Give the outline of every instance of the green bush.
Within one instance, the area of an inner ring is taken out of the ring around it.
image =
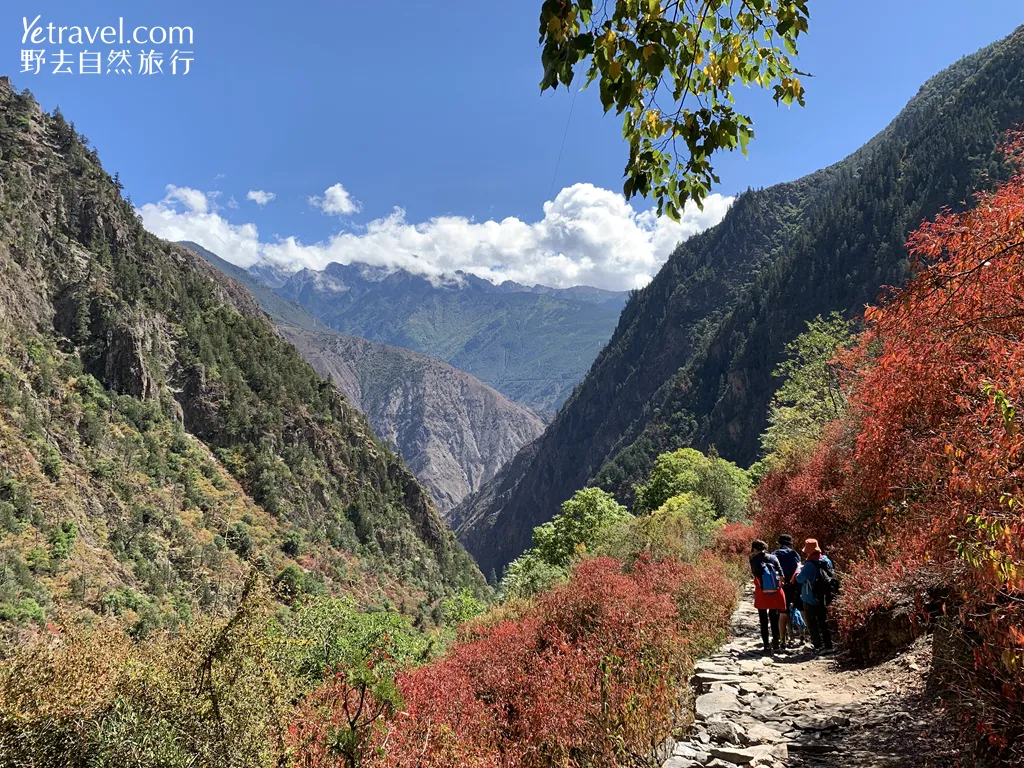
[[[308,576],[302,569],[295,565],[289,565],[280,571],[275,578],[273,584],[274,591],[282,600],[292,601],[314,590],[315,581],[312,585]]]
[[[475,597],[472,591],[467,588],[452,596],[443,600],[441,604],[442,622],[449,626],[457,626],[481,614],[485,609],[485,605]]]
[[[228,547],[234,551],[240,558],[247,559],[253,553],[255,545],[248,525],[241,521],[237,521],[229,528],[225,538]]]
[[[692,448],[685,448],[663,454],[657,458],[648,482],[636,486],[633,512],[637,515],[652,512],[660,507],[671,498],[683,494],[693,494],[707,498],[715,509],[716,516],[730,522],[744,520],[751,493],[751,481],[748,473],[733,463],[723,459],[712,449],[707,456]]]
[[[526,599],[548,591],[568,577],[568,569],[549,564],[533,552],[529,551],[508,565],[499,586],[499,592],[504,599]]]
[[[284,540],[281,545],[281,550],[291,557],[297,557],[301,553],[302,545],[302,536],[300,532],[295,530],[291,530],[286,535]]]
[[[40,449],[41,455],[39,459],[41,468],[46,476],[53,481],[57,481],[61,478],[63,462],[59,453],[54,447],[48,444],[44,444]]]
[[[55,561],[62,561],[67,559],[70,555],[78,534],[78,529],[74,522],[70,521],[64,521],[50,533],[50,542],[51,546],[50,553],[51,558]]]
[[[45,611],[34,598],[22,598],[13,603],[0,602],[0,621],[8,621],[18,625],[32,622],[42,625],[45,621]]]
[[[534,529],[533,538],[535,552],[542,561],[552,566],[564,568],[569,565],[578,548],[588,549],[593,547],[603,529],[614,522],[628,520],[632,515],[608,493],[598,488],[585,488],[575,493],[572,498],[563,503],[559,514],[550,521]]]

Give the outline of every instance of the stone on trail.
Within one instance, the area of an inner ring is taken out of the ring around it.
[[[806,734],[788,742],[787,747],[790,752],[796,752],[808,754],[823,754],[835,752],[836,748],[832,744],[822,741],[816,737],[811,737]]]
[[[724,691],[738,696],[740,693],[740,688],[737,686],[724,683],[715,683],[710,686],[710,692],[715,692]]]
[[[716,683],[733,684],[739,684],[747,679],[738,675],[734,672],[730,674],[726,674],[706,672],[698,672],[693,675],[691,679],[691,684],[695,686],[701,686],[712,685]]]
[[[755,724],[744,728],[746,739],[746,743],[752,745],[763,743],[775,743],[783,740],[783,734],[779,731],[766,725]]]
[[[704,768],[703,763],[690,758],[673,756],[662,764],[662,768]]]
[[[699,720],[706,720],[716,715],[728,712],[734,712],[739,710],[741,705],[736,695],[725,691],[719,691],[701,695],[696,700],[695,705],[696,715]]]
[[[726,658],[714,657],[697,662],[694,666],[695,673],[700,674],[708,674],[717,675],[734,673],[734,666],[732,661]]]
[[[761,661],[745,660],[741,660],[738,665],[740,673],[744,675],[753,675],[763,671],[764,665],[759,662]]]
[[[788,751],[785,744],[765,745],[745,748],[723,747],[712,747],[710,751],[712,758],[718,759],[734,765],[770,765],[776,760],[786,760],[788,756]]]
[[[712,741],[718,744],[731,744],[738,745],[744,743],[745,734],[743,730],[733,722],[721,720],[713,720],[706,723],[706,730]]]
[[[704,749],[702,749],[689,742],[680,742],[675,744],[673,751],[672,756],[689,758],[701,762],[707,762],[710,758],[709,753]]]

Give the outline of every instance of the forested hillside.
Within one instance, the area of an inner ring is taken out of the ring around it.
[[[483,584],[481,574],[445,528],[428,497],[401,461],[374,437],[366,421],[282,339],[249,294],[189,251],[149,235],[97,157],[60,113],[45,115],[27,92],[18,96],[5,78],[0,84],[0,556],[0,618],[19,624],[85,612],[121,616],[138,631],[190,622],[197,613],[233,608],[246,574],[253,568],[286,593],[346,591],[370,602],[390,602],[425,617],[446,593]]]
[[[438,282],[403,270],[391,271],[363,264],[332,264],[322,271],[302,270],[274,289],[282,296],[298,303],[328,327],[372,341],[410,349],[444,361],[476,377],[511,398],[540,412],[553,412],[568,397],[610,335],[627,294],[584,287],[564,289],[529,288],[510,281],[497,285],[467,273]]]
[[[682,445],[716,446],[722,456],[746,465],[756,458],[770,400],[777,384],[772,376],[786,344],[803,330],[805,321],[836,309],[852,317],[877,296],[882,286],[901,283],[907,276],[906,235],[924,219],[946,206],[961,207],[985,176],[1005,173],[993,150],[1004,131],[1024,118],[1024,32],[1020,30],[932,78],[891,124],[863,148],[837,164],[798,181],[741,195],[720,225],[682,244],[650,285],[629,301],[611,340],[543,436],[525,449],[488,485],[454,512],[459,534],[484,569],[503,566],[528,546],[531,528],[549,518],[573,491],[592,481],[626,499],[659,453]]]

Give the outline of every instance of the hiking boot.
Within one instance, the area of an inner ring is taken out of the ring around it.
[[[819,655],[833,655],[836,653],[836,649],[832,646],[828,646],[819,651]]]

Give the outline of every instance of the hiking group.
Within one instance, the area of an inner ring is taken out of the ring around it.
[[[840,589],[832,563],[823,553],[816,539],[806,539],[801,553],[794,550],[792,536],[784,534],[778,537],[779,548],[769,554],[765,541],[755,540],[751,547],[750,565],[755,585],[754,605],[759,614],[761,636],[765,653],[787,653],[788,649],[801,647],[804,628],[808,631],[815,652],[825,654],[834,652],[832,637],[828,625],[828,607]]]

